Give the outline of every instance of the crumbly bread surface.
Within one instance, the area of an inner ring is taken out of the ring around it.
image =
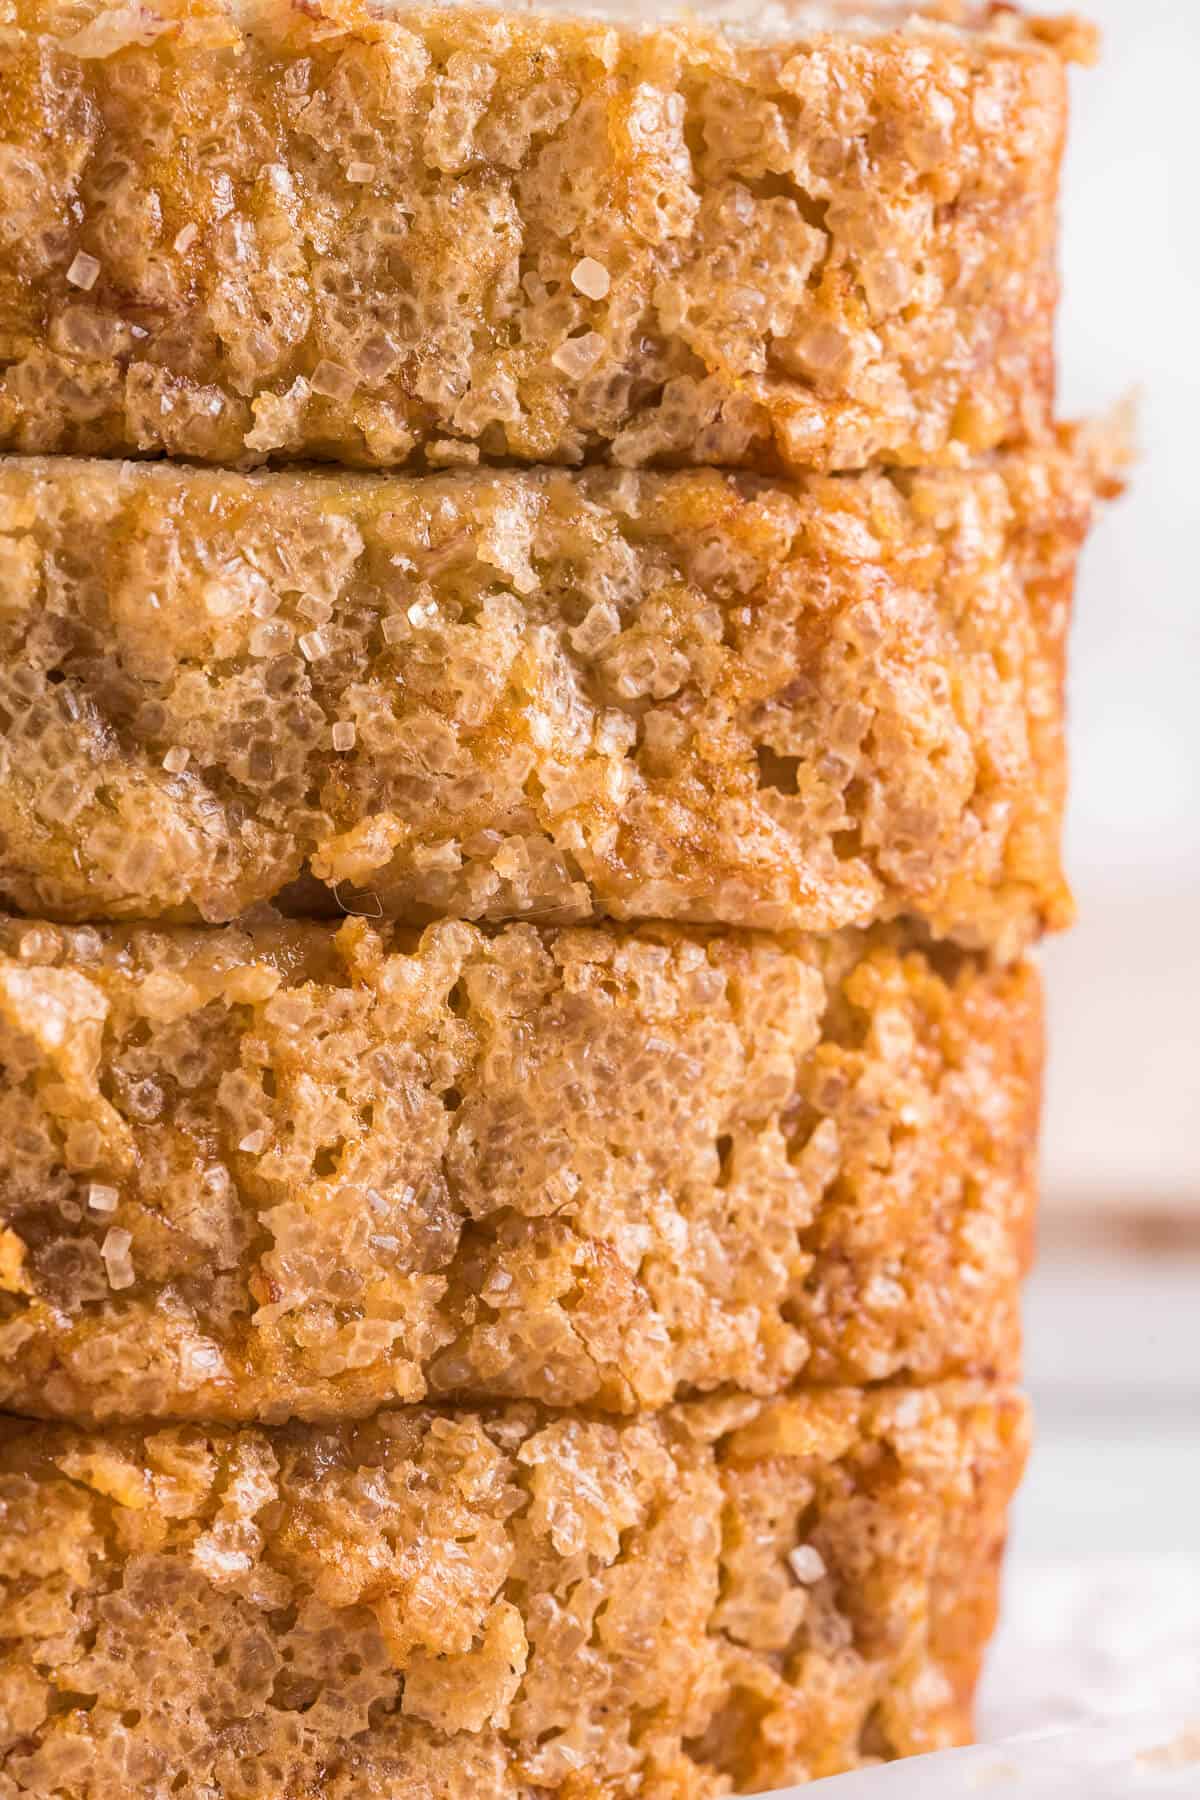
[[[10,906],[39,916],[228,919],[306,876],[301,906],[399,916],[569,920],[605,915],[819,931],[907,913],[957,941],[1009,953],[1071,913],[1058,855],[1063,788],[1062,671],[1073,576],[1097,478],[1066,437],[1061,448],[1002,455],[966,472],[814,477],[792,486],[710,472],[477,472],[419,477],[235,473],[154,465],[31,459],[0,464],[0,889]]]
[[[1045,432],[1051,406],[1055,212],[1071,35],[984,7],[1010,29],[972,33],[879,16],[883,28],[823,32],[778,10],[766,41],[748,43],[696,18],[639,29],[635,20],[470,8],[371,8],[351,0],[235,5],[213,0],[80,7],[57,0],[9,0],[0,50],[0,444],[17,450],[168,454],[219,462],[301,456],[381,467],[502,457],[538,462],[691,461],[768,470],[948,462]]]
[[[503,1397],[626,1411],[722,1386],[777,1393],[798,1375],[821,1383],[1015,1371],[1018,1357],[1017,1288],[1029,1246],[1041,1043],[1038,980],[1031,966],[993,967],[956,952],[926,953],[897,930],[788,941],[655,930],[428,927],[417,942],[357,919],[338,928],[290,923],[240,929],[0,926],[0,1406],[69,1418],[323,1419],[361,1414],[397,1399]]]
[[[993,1621],[1005,1508],[1024,1456],[1027,1416],[1017,1393],[966,1385],[703,1402],[619,1425],[521,1407],[483,1414],[403,1411],[335,1429],[228,1430],[181,1427],[93,1436],[65,1427],[0,1423],[0,1791],[11,1800],[119,1800],[150,1791],[193,1800],[350,1800],[366,1794],[435,1794],[439,1800],[715,1800],[963,1741],[980,1653]]]

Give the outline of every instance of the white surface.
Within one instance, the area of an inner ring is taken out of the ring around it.
[[[1026,1373],[1035,1412],[1035,1450],[1013,1513],[1003,1626],[982,1692],[981,1727],[989,1736],[1071,1722],[1125,1708],[1181,1704],[1191,1692],[1200,1711],[1200,1253],[1150,1255],[1063,1247],[1045,1254],[1025,1296]]]
[[[1037,1429],[1030,1469],[1014,1510],[1003,1616],[979,1698],[979,1735],[988,1741],[1151,1713],[1200,1719],[1200,1257],[1061,1248],[1044,1256],[1026,1297],[1026,1356]],[[1182,1791],[1200,1798],[1200,1762]],[[1090,1787],[1077,1800],[1096,1800]]]
[[[823,1800],[976,1800],[983,1794],[990,1800],[1158,1800],[1159,1796],[1195,1798],[1200,1788],[1200,1729],[1168,1713],[1113,1727],[1092,1728],[1041,1740],[956,1751],[833,1779],[777,1796],[774,1800],[806,1800],[820,1789]]]
[[[1126,1205],[1200,1203],[1200,956],[1193,940],[1200,925],[1200,502],[1196,494],[1200,418],[1200,206],[1196,194],[1196,116],[1200,101],[1200,7],[1195,0],[1076,0],[1106,33],[1102,66],[1073,76],[1074,112],[1064,206],[1064,301],[1060,332],[1061,405],[1067,415],[1103,410],[1132,389],[1139,393],[1141,455],[1129,495],[1104,520],[1085,559],[1078,601],[1072,680],[1073,789],[1067,845],[1082,915],[1075,939],[1050,951],[1053,1074],[1046,1134],[1047,1193],[1052,1202],[1098,1198]],[[1063,10],[1041,0],[1034,10]]]
[[[1159,1714],[1200,1719],[1200,1554],[1142,1551],[1120,1556],[1036,1562],[1025,1557],[1012,1566],[1004,1624],[996,1641],[980,1697],[978,1730],[981,1740],[991,1742],[1033,1732],[1060,1731],[1135,1715]],[[1195,1787],[1200,1794],[1200,1766]]]

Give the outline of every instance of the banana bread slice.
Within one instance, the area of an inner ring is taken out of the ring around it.
[[[0,927],[0,1407],[70,1418],[326,1419],[358,1415],[398,1399],[499,1397],[627,1411],[723,1386],[777,1393],[799,1374],[822,1383],[1015,1371],[1018,1360],[1018,1287],[1030,1244],[1041,1045],[1039,981],[1030,965],[997,968],[955,951],[930,952],[897,928],[788,941],[653,929],[429,926],[418,941],[357,919],[338,928],[289,922],[243,929]]]
[[[0,461],[0,895],[34,916],[228,920],[304,876],[301,911],[351,909],[419,922],[436,915],[566,921],[601,915],[819,931],[906,913],[963,943],[1008,953],[1071,914],[1058,853],[1064,778],[1061,679],[1074,569],[1097,477],[1070,446],[999,456],[967,471],[812,478],[790,487],[711,472],[476,472],[424,477],[238,473],[117,462]]]
[[[116,1430],[92,1436],[68,1427],[0,1421],[0,1783],[10,1800],[127,1800],[131,1792],[171,1793],[187,1800],[293,1800],[294,1795],[435,1794],[442,1800],[714,1800],[956,1743],[969,1736],[971,1692],[994,1612],[1005,1510],[1026,1450],[1025,1404],[1013,1391],[967,1384],[923,1390],[833,1390],[762,1401],[742,1397],[695,1403],[619,1424],[518,1406],[482,1412],[404,1410],[336,1428]]]
[[[1080,37],[999,7],[955,8],[962,26],[923,22],[907,8],[804,9],[765,15],[758,42],[715,17],[639,22],[635,8],[536,11],[277,0],[8,0],[0,47],[0,446],[27,451],[168,454],[217,462],[307,456],[377,467],[501,457],[536,462],[683,460],[772,471],[946,462],[1045,432],[1051,406],[1057,186],[1066,110],[1065,59]]]

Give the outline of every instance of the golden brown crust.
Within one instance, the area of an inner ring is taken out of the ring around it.
[[[464,8],[371,9],[352,0],[247,5],[181,0],[93,9],[11,0],[0,45],[0,370],[0,444],[24,451],[175,454],[212,461],[308,456],[379,467],[502,456],[528,461],[693,461],[766,470],[960,462],[973,453],[1045,435],[1051,407],[1056,193],[1065,114],[1064,53],[1079,48],[1059,27],[1018,25],[1008,9],[980,8],[995,31],[910,26],[746,43],[694,20],[641,31],[603,19]]]
[[[422,478],[232,473],[129,464],[14,461],[0,467],[0,548],[6,593],[0,635],[0,889],[10,905],[41,916],[229,919],[309,871],[321,881],[304,903],[403,917],[657,918],[818,931],[907,913],[961,942],[1009,953],[1070,914],[1058,853],[1063,787],[1062,668],[1076,555],[1091,512],[1094,477],[1068,446],[989,459],[970,471],[809,479],[790,488],[715,473],[499,472]]]
[[[94,1438],[66,1428],[0,1423],[0,1789],[9,1800],[126,1800],[132,1789],[235,1800],[420,1792],[451,1800],[515,1800],[534,1791],[566,1800],[712,1800],[963,1741],[980,1654],[993,1621],[1005,1508],[1026,1450],[1025,1404],[1015,1392],[966,1384],[941,1389],[854,1391],[702,1403],[620,1425],[517,1407],[487,1414],[399,1412],[341,1429],[119,1431]]]
[[[646,930],[429,927],[417,942],[356,919],[339,928],[284,923],[248,931],[3,925],[0,938],[0,1406],[65,1418],[325,1419],[358,1415],[397,1399],[506,1397],[627,1411],[722,1386],[777,1393],[798,1375],[821,1382],[1013,1372],[1018,1360],[1017,1291],[1032,1217],[1040,1052],[1039,989],[1032,967],[993,968],[956,953],[929,954],[899,930],[787,941]]]

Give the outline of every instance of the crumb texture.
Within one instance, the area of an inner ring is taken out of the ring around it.
[[[104,7],[8,0],[0,49],[0,445],[16,450],[170,454],[218,463],[307,456],[376,467],[512,458],[535,462],[692,462],[777,470],[941,463],[1045,434],[1051,401],[1055,212],[1070,41],[1048,24],[977,33],[910,24],[868,7],[868,30],[824,33],[799,23],[754,45],[699,19],[645,29],[611,19],[491,9],[173,0]]]
[[[1026,1419],[1020,1396],[983,1386],[695,1403],[623,1426],[516,1407],[487,1414],[396,1411],[359,1426],[230,1431],[185,1427],[92,1436],[64,1427],[0,1424],[0,1790],[7,1800],[127,1800],[132,1791],[231,1800],[421,1792],[449,1800],[517,1800],[534,1792],[567,1800],[713,1800],[962,1742],[981,1648],[991,1627],[1005,1508],[1025,1451]]]
[[[1026,964],[997,969],[956,951],[925,952],[896,928],[790,941],[648,929],[429,926],[417,941],[357,919],[336,928],[288,923],[241,930],[0,926],[0,1405],[66,1418],[331,1419],[420,1398],[502,1397],[628,1411],[728,1385],[765,1395],[802,1375],[821,1383],[1014,1371],[1018,1354],[1017,1294],[1031,1226],[1041,1039],[1037,973]]]
[[[1094,477],[1067,437],[1059,447],[987,458],[970,471],[811,478],[791,486],[708,472],[466,472],[425,478],[237,473],[109,462],[9,461],[0,473],[0,890],[10,906],[37,916],[225,920],[298,884],[289,905],[395,916],[568,921],[602,915],[822,931],[905,914],[964,944],[1009,954],[1071,914],[1058,856],[1063,790],[1062,662],[1076,557],[1092,508]]]

